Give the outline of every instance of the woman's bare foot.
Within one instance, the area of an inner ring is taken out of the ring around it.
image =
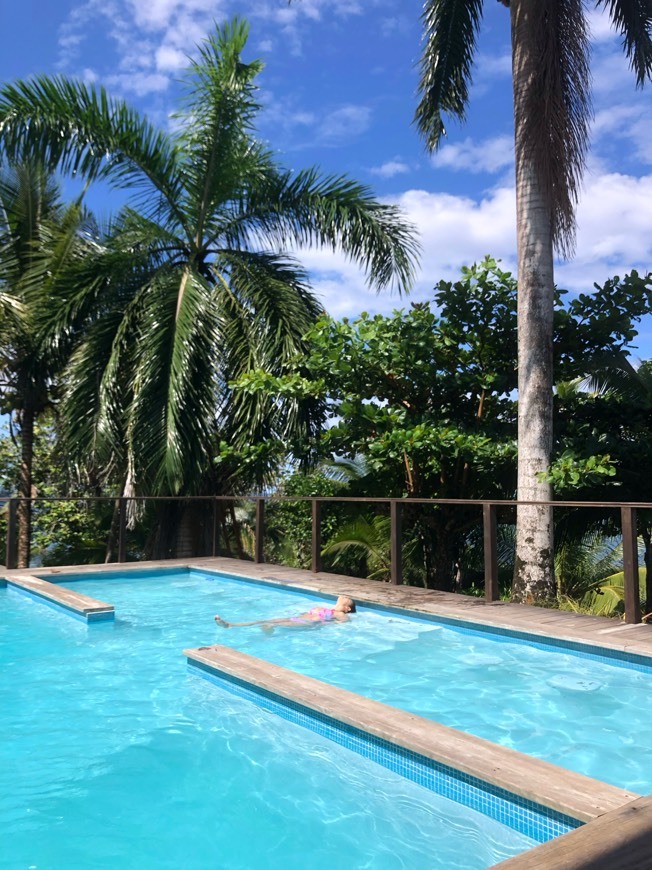
[[[216,623],[221,626],[226,628],[230,628],[230,624],[217,614],[214,618]]]

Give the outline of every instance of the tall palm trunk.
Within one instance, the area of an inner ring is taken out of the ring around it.
[[[525,108],[525,97],[531,87],[539,57],[535,30],[531,25],[531,9],[539,0],[512,0],[511,8],[515,126],[518,281],[518,457],[517,496],[520,501],[551,501],[551,485],[539,479],[539,474],[548,470],[552,448],[552,409],[553,365],[552,348],[554,293],[552,223],[549,196],[539,175],[535,149],[548,147],[546,142],[533,143],[525,128],[530,121]],[[554,596],[553,536],[552,508],[531,503],[518,506],[513,598],[518,601],[543,600]]]
[[[30,557],[31,529],[31,515],[32,477],[35,410],[32,404],[26,399],[21,415],[21,460],[19,482],[19,494],[21,498],[18,508],[18,557],[17,564],[19,568],[29,567]]]

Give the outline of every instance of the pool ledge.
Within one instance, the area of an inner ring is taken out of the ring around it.
[[[446,766],[523,799],[585,824],[640,797],[634,793],[618,788],[424,718],[392,707],[223,646],[215,646],[184,650],[189,663],[218,676],[242,682],[382,740],[399,748]]]
[[[88,622],[102,621],[114,618],[114,609],[113,605],[105,603],[29,574],[19,574],[12,572],[5,575],[4,579],[7,586],[13,588],[22,593],[38,599],[43,603],[65,611],[69,614]]]
[[[537,868],[562,868],[566,870],[644,870],[652,866],[652,796],[640,798],[556,839],[495,865],[492,870],[533,870]]]

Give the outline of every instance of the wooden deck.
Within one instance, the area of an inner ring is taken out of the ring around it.
[[[603,816],[576,830],[494,866],[493,870],[649,870],[652,866],[652,796],[637,799]]]
[[[406,586],[398,586],[326,573],[317,573],[267,564],[248,563],[233,559],[220,558],[203,560],[191,560],[188,564],[234,574],[272,581],[279,584],[330,595],[348,594],[360,603],[369,602],[391,607],[403,608],[492,627],[518,631],[550,639],[591,645],[652,658],[652,624],[627,625],[623,621],[506,602],[487,603],[481,598]]]
[[[114,617],[114,606],[78,593],[72,590],[41,579],[32,572],[27,573],[22,570],[15,571],[5,571],[3,585],[8,585],[51,604],[68,611],[74,615],[89,622],[111,619]]]
[[[480,738],[356,694],[221,645],[183,651],[190,662],[203,665],[218,674],[226,674],[388,742],[393,745],[447,766],[585,823],[629,802],[637,795]]]

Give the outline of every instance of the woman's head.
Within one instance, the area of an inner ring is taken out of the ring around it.
[[[356,613],[356,605],[353,599],[348,596],[339,596],[336,603],[336,609],[342,611],[346,613]]]

